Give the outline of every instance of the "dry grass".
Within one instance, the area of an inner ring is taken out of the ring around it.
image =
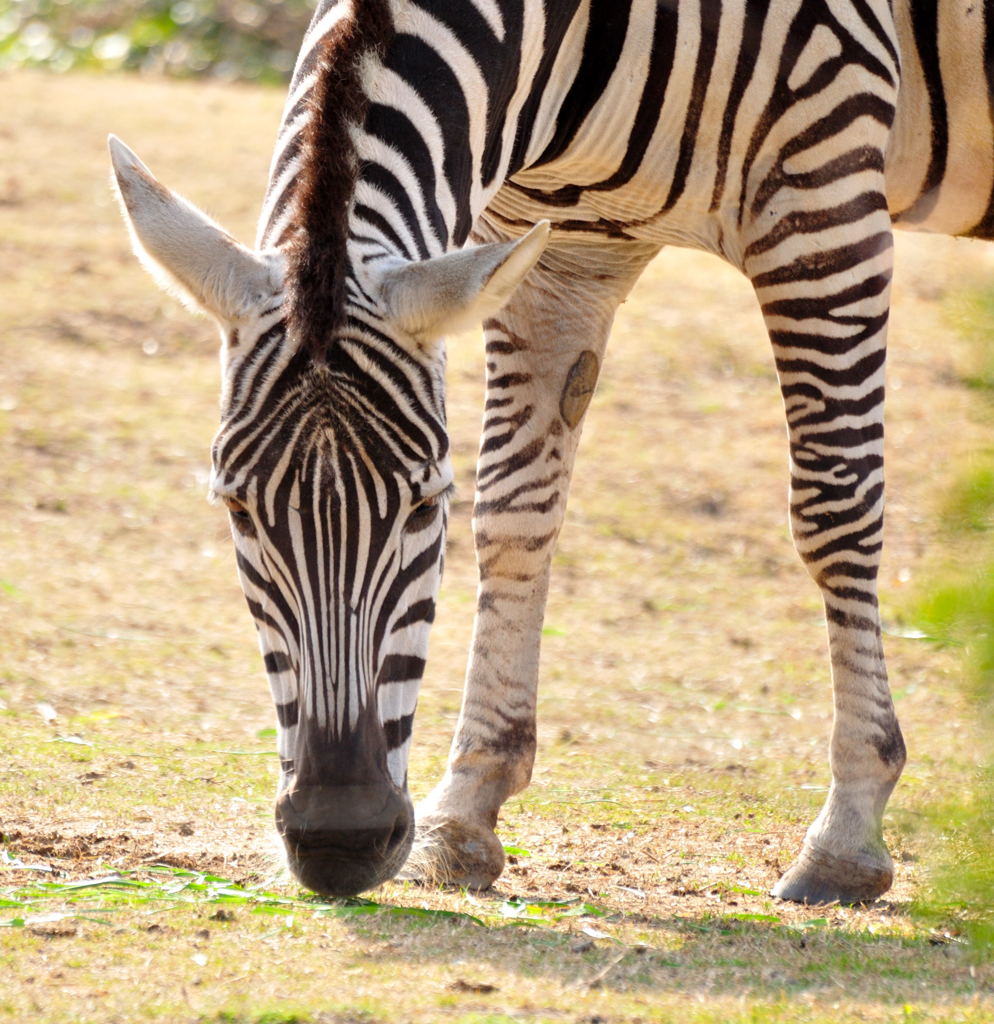
[[[539,907],[540,927],[487,927],[375,916],[340,920],[296,911],[291,922],[239,911],[234,921],[216,921],[212,904],[172,909],[132,902],[113,910],[113,922],[0,931],[0,1015],[35,1020],[426,1021],[988,1021],[994,1013],[991,967],[971,963],[958,944],[919,926],[907,913],[934,840],[921,826],[921,812],[937,790],[964,786],[974,757],[953,652],[889,635],[886,648],[912,759],[887,815],[888,836],[901,873],[891,897],[872,908],[818,912],[775,904],[763,895],[791,855],[823,795],[830,702],[819,597],[794,556],[785,527],[786,461],[782,413],[760,319],[745,281],[713,259],[676,249],[660,256],[621,313],[584,439],[547,620],[538,766],[533,787],[506,809],[504,841],[521,848],[495,893],[475,899],[390,885],[374,895],[381,903],[465,911],[498,922],[508,901],[588,900],[607,915],[563,918]],[[109,194],[103,135],[115,130],[158,172],[249,241],[283,97],[257,89],[27,74],[5,77],[0,186],[0,728],[0,825],[9,849],[72,878],[163,861],[293,893],[270,855],[271,710],[220,514],[203,500],[208,448],[216,417],[217,372],[213,333],[158,293],[133,262]],[[958,471],[991,434],[963,379],[972,351],[949,327],[959,291],[979,286],[992,258],[986,247],[941,239],[901,239],[889,387],[889,544],[882,580],[886,620],[899,625],[909,589],[942,554],[933,514]],[[438,776],[458,704],[475,585],[468,523],[483,363],[478,340],[466,336],[450,345],[450,415],[459,484],[444,591],[419,717],[412,776],[419,794]],[[6,889],[39,877],[7,867]]]

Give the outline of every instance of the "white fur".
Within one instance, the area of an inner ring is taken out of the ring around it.
[[[379,277],[378,285],[383,304],[392,322],[421,343],[436,341],[444,335],[477,326],[504,306],[515,289],[540,258],[548,242],[551,228],[548,221],[542,221],[517,241],[476,246],[420,262],[384,261],[372,267],[370,273]]]
[[[164,289],[177,293],[189,305],[213,316],[224,325],[235,325],[280,290],[279,261],[264,253],[255,253],[240,244],[191,203],[162,186],[137,156],[116,137],[110,136],[109,145],[118,192],[137,256]]]

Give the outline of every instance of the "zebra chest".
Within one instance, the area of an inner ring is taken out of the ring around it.
[[[565,183],[556,170],[539,169],[519,175],[504,185],[487,206],[485,217],[515,234],[528,225],[548,219],[560,237],[573,237],[579,240],[614,240],[635,241],[657,245],[681,245],[721,254],[722,220],[719,212],[709,209],[711,191],[707,186],[683,194],[679,203],[669,204],[670,178],[662,171],[653,172],[647,168],[621,187],[605,188],[597,181],[580,184]]]

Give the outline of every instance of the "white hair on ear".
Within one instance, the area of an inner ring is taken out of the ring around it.
[[[256,253],[241,245],[219,225],[190,202],[164,187],[138,157],[119,140],[112,136],[109,140],[116,188],[137,258],[163,289],[176,296],[191,309],[208,313],[223,323],[237,322],[268,297],[278,292],[280,285],[279,263],[269,254]]]
[[[538,261],[547,246],[551,231],[549,221],[541,221],[521,238],[511,242],[493,243],[473,247],[418,262],[393,261],[383,267],[379,285],[384,304],[400,327],[421,344],[436,342],[444,335],[477,326],[504,306],[513,292]]]

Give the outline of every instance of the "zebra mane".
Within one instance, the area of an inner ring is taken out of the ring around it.
[[[368,102],[360,75],[365,56],[384,50],[394,30],[389,0],[352,0],[350,13],[338,20],[328,33],[314,43],[318,58],[318,74],[310,96],[310,116],[302,136],[302,159],[294,201],[295,236],[288,250],[289,325],[304,349],[317,361],[324,358],[331,339],[344,320],[346,252],[349,211],[359,170],[352,130],[363,122]]]

